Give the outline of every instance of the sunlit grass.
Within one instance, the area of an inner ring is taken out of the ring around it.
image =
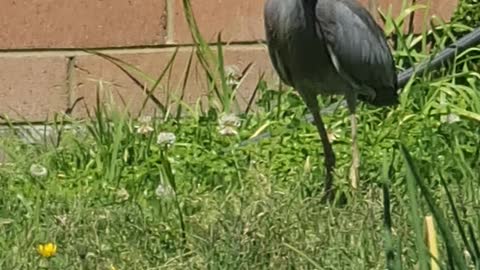
[[[2,150],[9,154],[9,162],[0,167],[1,187],[1,268],[8,269],[34,267],[39,262],[36,245],[52,241],[58,245],[57,255],[48,262],[56,269],[99,268],[113,264],[120,269],[143,269],[159,267],[170,269],[215,267],[220,268],[310,268],[317,266],[327,269],[351,268],[360,269],[381,269],[385,267],[382,193],[384,160],[391,160],[389,178],[393,249],[401,253],[406,270],[416,263],[417,254],[409,216],[411,207],[404,182],[408,177],[396,142],[404,142],[415,158],[415,164],[445,216],[452,216],[440,178],[449,183],[451,195],[460,210],[460,218],[478,228],[479,153],[480,130],[478,122],[465,117],[454,123],[441,122],[441,116],[424,109],[421,99],[407,101],[417,106],[403,104],[391,111],[363,108],[360,113],[360,146],[362,154],[361,191],[351,194],[346,173],[350,162],[347,112],[340,108],[337,113],[326,117],[327,123],[338,132],[334,147],[338,157],[336,184],[349,195],[347,204],[340,208],[323,205],[319,200],[323,176],[322,155],[318,137],[313,127],[304,120],[306,110],[293,92],[271,93],[264,89],[259,92],[264,95],[281,95],[282,105],[278,110],[265,110],[260,100],[258,113],[242,116],[237,136],[225,136],[220,133],[218,120],[215,116],[162,121],[152,120],[150,132],[138,132],[141,125],[121,113],[99,110],[81,133],[65,132],[58,147],[43,145],[27,145],[13,138],[2,138]],[[271,137],[245,145],[241,144],[267,122]],[[169,148],[157,144],[157,134],[175,133],[175,140]],[[48,174],[34,175],[31,169],[33,163],[48,168]],[[441,91],[419,85],[409,91]],[[428,209],[420,197],[418,208]],[[440,248],[440,257],[445,259],[445,248]],[[444,246],[444,239],[439,239],[440,247]]]

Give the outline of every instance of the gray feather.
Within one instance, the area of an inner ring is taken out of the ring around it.
[[[296,88],[305,100],[310,101],[318,94],[326,95],[335,94],[345,95],[353,104],[357,96],[361,100],[380,106],[395,104],[397,100],[396,85],[396,74],[393,58],[386,42],[383,32],[367,11],[354,0],[267,0],[264,11],[267,42],[272,63],[283,82]]]
[[[322,37],[332,51],[339,64],[341,70],[345,75],[354,80],[356,84],[373,89],[375,91],[396,91],[396,81],[397,81],[394,61],[384,37],[383,31],[375,22],[367,11],[355,1],[351,0],[339,0],[335,1],[327,0],[318,0],[315,11],[317,22],[316,26],[318,35]]]

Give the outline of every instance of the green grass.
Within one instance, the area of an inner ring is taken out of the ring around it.
[[[349,188],[348,171],[351,162],[349,117],[345,107],[323,117],[329,130],[336,135],[334,147],[337,158],[335,184],[346,197],[334,205],[320,203],[324,175],[322,148],[315,128],[304,119],[307,111],[300,98],[290,89],[279,91],[259,81],[254,106],[246,113],[240,111],[236,98],[236,86],[229,85],[223,67],[222,45],[216,46],[216,52],[205,45],[198,32],[192,31],[198,46],[195,52],[210,79],[211,90],[207,110],[182,104],[183,93],[168,102],[154,100],[162,116],[152,120],[153,131],[147,134],[138,134],[139,121],[133,116],[100,103],[87,121],[80,122],[62,118],[71,128],[67,129],[61,124],[54,126],[61,136],[31,144],[24,143],[14,134],[0,136],[0,150],[7,156],[0,168],[0,269],[113,269],[166,269],[415,269],[428,269],[430,258],[423,240],[423,217],[432,214],[437,225],[441,269],[480,269],[478,241],[480,230],[480,100],[477,47],[459,56],[454,66],[412,81],[402,92],[400,105],[394,108],[378,109],[361,105],[358,111],[361,160],[361,188],[354,192]],[[396,59],[399,67],[425,58],[425,52],[419,51],[417,44],[427,41],[397,34]],[[137,75],[151,84],[146,89],[151,93],[159,86],[170,65],[153,79],[115,58],[99,55],[116,64],[135,79]],[[220,133],[219,119],[227,112],[239,114],[240,127],[233,127],[238,134],[229,137]],[[453,26],[445,25],[429,33],[435,39],[433,51],[442,48]],[[57,255],[49,260],[39,258],[36,245],[52,241],[58,246]],[[177,140],[170,146],[157,144],[157,136],[162,132],[172,132]],[[48,170],[46,177],[32,175],[30,167],[38,163]],[[324,98],[321,102],[325,107],[336,100]],[[253,135],[270,134],[258,140],[249,140]],[[170,111],[184,111],[183,117]]]
[[[417,258],[407,190],[405,184],[408,175],[396,143],[403,142],[411,151],[418,169],[444,216],[452,216],[440,179],[447,181],[462,220],[468,220],[477,234],[480,223],[479,214],[480,163],[478,158],[480,135],[479,123],[469,118],[450,124],[440,122],[441,116],[425,109],[419,97],[392,110],[361,108],[360,113],[360,147],[362,155],[361,190],[355,193],[349,191],[347,175],[350,160],[349,125],[346,109],[339,109],[334,115],[325,117],[328,125],[336,130],[338,138],[334,145],[338,160],[336,184],[348,194],[348,203],[342,207],[330,207],[319,202],[323,173],[320,142],[314,128],[303,119],[306,110],[293,92],[275,93],[263,89],[262,96],[278,95],[283,104],[278,109],[264,110],[260,101],[258,112],[243,116],[238,136],[226,137],[219,134],[216,114],[152,123],[156,130],[149,135],[136,134],[135,122],[118,112],[100,111],[80,135],[65,131],[58,147],[43,144],[26,145],[13,138],[2,138],[2,147],[9,155],[10,162],[0,167],[1,186],[0,269],[31,269],[40,263],[35,248],[37,244],[52,241],[58,245],[58,255],[48,261],[53,269],[105,269],[112,262],[118,269],[269,269],[273,267],[303,269],[385,269],[382,187],[386,179],[382,169],[386,161],[391,160],[389,179],[393,223],[392,227],[395,246],[399,245],[405,269],[411,269]],[[267,123],[271,137],[243,146],[238,145]],[[171,131],[176,135],[176,143],[169,149],[156,144],[156,133]],[[37,179],[29,174],[32,163],[45,165],[49,176]],[[443,88],[415,86],[410,91],[412,97],[422,90],[434,95]],[[159,184],[172,187],[176,192],[159,197],[154,193]],[[420,199],[417,211],[428,212],[426,203]],[[104,120],[107,116],[113,120],[110,125]],[[447,223],[454,228],[454,223],[449,219]]]

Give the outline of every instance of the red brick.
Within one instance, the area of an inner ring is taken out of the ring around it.
[[[450,20],[455,10],[458,5],[458,0],[437,0],[433,1],[423,0],[417,0],[416,4],[420,5],[426,5],[431,4],[427,9],[420,10],[415,13],[414,22],[414,31],[419,33],[423,30],[424,26],[425,16],[427,16],[427,25],[426,29],[430,29],[430,22],[434,16],[438,17],[443,20],[447,22]],[[439,24],[439,20],[433,20],[434,24]]]
[[[164,43],[166,18],[165,13],[165,0],[77,0],[73,1],[57,0],[2,0],[0,11],[0,49],[51,48],[69,48],[135,46],[154,45]]]
[[[236,41],[254,41],[264,39],[263,12],[264,1],[243,0],[191,0],[194,15],[203,36],[209,41],[216,41],[218,33],[222,32],[222,39],[227,42]],[[191,35],[183,11],[183,1],[179,0],[174,0],[174,41],[178,43],[191,43]]]
[[[263,13],[263,9],[264,1],[213,0],[191,0],[194,15],[203,36],[209,41],[215,41],[218,33],[222,32],[223,40],[229,42],[249,41],[264,40]],[[182,0],[174,0],[174,34],[173,38],[174,42],[182,44],[192,42],[189,29],[184,16]],[[429,16],[436,15],[448,21],[456,7],[458,0],[439,0],[435,1],[430,1],[431,5]],[[391,4],[393,7],[394,15],[398,15],[400,11],[402,1],[390,0],[378,0],[379,9],[386,13]],[[423,12],[418,11],[416,14],[414,22],[414,28],[416,32],[421,32],[423,23]],[[367,8],[369,0],[359,0]],[[426,4],[428,0],[418,0],[416,4]]]
[[[437,0],[433,1],[423,0],[417,0],[415,5],[426,5],[431,4],[428,8],[428,25],[427,29],[429,29],[430,24],[429,23],[432,16],[437,16],[445,21],[449,21],[458,4],[458,0]],[[392,0],[374,0],[374,2],[377,2],[380,10],[383,14],[387,15],[389,9],[391,8],[394,17],[398,17],[401,13],[402,1]],[[418,33],[422,32],[424,23],[425,9],[420,9],[415,12],[413,28],[414,32]],[[368,3],[373,0],[359,0],[365,7],[369,7]],[[407,17],[407,22],[410,22],[410,17]],[[381,18],[377,15],[377,19]],[[411,3],[413,1],[407,1]],[[408,23],[405,25],[408,26]]]
[[[128,110],[135,115],[139,112],[145,96],[135,84],[115,66],[103,59],[96,56],[79,56],[76,61],[77,71],[77,88],[75,92],[77,97],[84,96],[88,107],[92,108],[95,103],[96,87],[101,80],[105,90],[114,93],[114,102],[122,108],[121,100],[118,95],[121,95],[129,106]],[[225,49],[225,59],[226,65],[235,65],[239,70],[243,70],[249,63],[253,62],[254,66],[240,88],[239,93],[242,105],[246,104],[254,89],[262,72],[264,72],[267,79],[275,78],[265,46],[259,45],[252,46],[230,46]],[[147,74],[153,77],[158,77],[172,56],[174,50],[168,49],[160,49],[143,53],[139,52],[132,53],[110,54],[134,65]],[[168,93],[179,96],[185,70],[190,56],[191,49],[183,48],[178,53],[174,61],[170,77],[163,79],[156,95],[164,104]],[[207,92],[207,86],[204,71],[196,59],[193,63],[186,89],[184,101],[191,106],[200,98],[204,99]],[[151,114],[155,107],[152,102],[149,102],[146,113]],[[79,117],[85,117],[85,110],[76,110],[75,115]]]
[[[25,56],[23,57],[8,57],[4,56],[0,58],[0,115],[6,115],[14,121],[22,121],[26,119],[30,121],[42,121],[48,119],[52,120],[53,113],[65,111],[68,103],[68,94],[65,81],[67,77],[66,73],[67,61],[65,57],[58,56],[46,57]]]

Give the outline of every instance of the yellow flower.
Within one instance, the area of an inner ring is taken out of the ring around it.
[[[37,250],[37,251],[42,257],[49,258],[55,255],[57,250],[57,246],[55,244],[51,243],[45,243],[47,244],[42,244],[38,245]]]

